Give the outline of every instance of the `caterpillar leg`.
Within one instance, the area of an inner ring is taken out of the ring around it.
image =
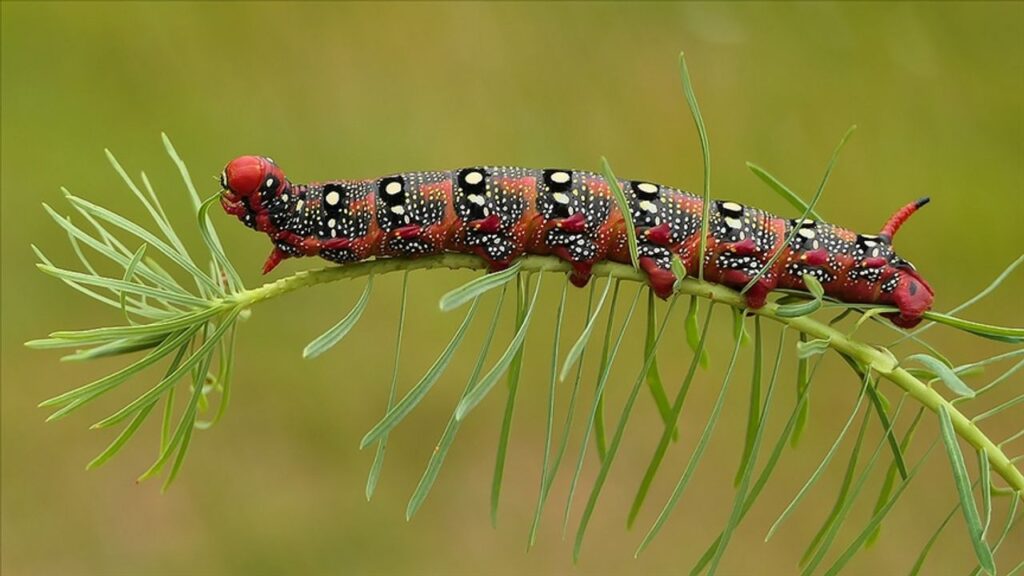
[[[268,257],[264,264],[262,272],[263,274],[267,274],[273,270],[284,259],[289,256],[282,250],[279,247],[275,246]]]
[[[664,247],[646,243],[641,243],[638,247],[639,258],[638,263],[641,269],[647,274],[649,285],[659,298],[667,299],[674,293],[674,286],[677,279],[675,275],[671,270],[671,263],[672,253]]]
[[[572,264],[573,270],[570,274],[570,280],[576,287],[583,287],[587,285],[592,275],[592,268],[598,257],[598,246],[581,227],[583,221],[581,215],[579,219],[569,218],[559,222],[558,227],[549,229],[545,236],[545,244],[549,247],[552,254]]]
[[[757,274],[765,263],[761,261],[761,254],[755,242],[750,238],[743,239],[745,240],[723,244],[721,251],[714,258],[716,268],[720,269],[721,277],[721,283],[737,290],[742,290]],[[755,309],[763,307],[770,292],[776,288],[776,279],[770,272],[763,275],[745,292],[747,307]]]

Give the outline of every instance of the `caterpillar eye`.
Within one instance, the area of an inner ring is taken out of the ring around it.
[[[906,270],[912,272],[916,272],[916,267],[910,262],[898,256],[893,255],[890,261],[890,265],[897,269]]]

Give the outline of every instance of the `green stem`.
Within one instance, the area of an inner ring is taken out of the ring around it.
[[[845,334],[807,316],[793,317],[778,316],[778,305],[770,303],[759,309],[747,311],[788,325],[815,338],[827,340],[830,347],[850,357],[896,384],[925,407],[937,414],[940,406],[944,406],[950,415],[956,433],[975,448],[986,452],[992,468],[1018,493],[1024,493],[1024,477],[1001,449],[949,401],[934,390],[899,366],[894,357],[866,343],[851,339]],[[257,288],[230,295],[213,302],[214,306],[249,306],[302,288],[336,281],[392,272],[437,269],[460,269],[483,270],[488,266],[483,260],[471,255],[447,253],[414,259],[384,259],[300,272]],[[729,305],[739,309],[746,309],[746,299],[731,288],[687,277],[678,284],[678,292],[693,295]],[[572,269],[567,262],[546,256],[527,256],[520,259],[522,272],[568,272]],[[596,276],[610,276],[623,280],[646,282],[644,274],[627,265],[610,262],[596,264],[593,271]]]

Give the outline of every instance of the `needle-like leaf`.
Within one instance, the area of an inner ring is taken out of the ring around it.
[[[971,484],[962,453],[960,449],[949,412],[945,405],[940,405],[938,411],[942,438],[950,461],[954,479],[961,503],[961,509],[980,565],[991,574],[996,574],[994,561],[991,550],[984,538],[985,527],[981,523],[976,504],[972,495]],[[989,487],[983,485],[983,490],[987,491]]]
[[[564,381],[572,367],[581,357],[589,339],[596,321],[602,309],[610,288],[615,282],[609,277],[596,307],[590,315],[588,321],[576,342],[574,343],[566,357],[559,377],[560,381]]]
[[[659,343],[677,299],[673,298],[670,303],[663,320],[661,328],[654,339],[653,345],[650,350],[645,356],[645,361],[641,370],[625,403],[608,451],[596,478],[586,505],[584,509],[576,535],[573,554],[574,562],[578,560],[584,537],[598,499],[622,440],[628,420],[637,397],[648,372],[654,360]]]
[[[727,368],[719,394],[703,431],[683,473],[657,519],[639,546],[638,552],[647,546],[663,525],[683,494],[697,466],[701,462],[703,453],[709,442],[718,420],[723,405],[725,397],[741,344],[738,338]]]
[[[433,385],[445,370],[453,355],[461,343],[470,324],[476,312],[479,299],[473,302],[462,323],[444,350],[427,372],[385,416],[365,434],[360,444],[361,449],[376,441],[396,426],[425,396]]]
[[[461,401],[456,411],[456,419],[463,420],[468,414],[488,393],[494,385],[509,368],[522,346],[536,303],[540,290],[542,275],[537,275],[537,282],[533,295],[527,308],[522,322],[509,346],[493,367]]]
[[[441,310],[445,312],[453,310],[459,307],[490,290],[504,285],[517,276],[521,267],[521,263],[517,262],[499,272],[484,274],[461,286],[448,292],[440,299],[439,306]]]
[[[633,500],[627,522],[627,527],[632,527],[641,508],[655,476],[666,453],[671,440],[670,429],[666,427],[661,436]],[[678,419],[700,362],[701,355],[706,345],[713,310],[713,306],[708,310],[700,336],[687,373],[672,405],[671,420],[674,424]]]
[[[395,345],[394,362],[392,370],[392,376],[385,414],[392,409],[396,396],[401,354],[401,347],[405,323],[408,288],[408,272],[403,275]],[[368,501],[372,499],[381,472],[386,451],[388,437],[386,433],[379,441],[376,453],[369,473],[365,490],[365,494]]]
[[[559,350],[568,283],[567,281],[563,286],[555,319],[548,393],[547,415],[545,429],[545,437],[538,498],[529,534],[527,547],[528,551],[534,545],[549,487],[548,478],[551,472],[551,451],[554,423],[554,417],[558,369]]]
[[[697,263],[703,263],[706,251],[710,215],[711,193],[710,195],[711,167],[710,148],[707,133],[689,74],[684,53],[680,52],[679,59],[680,76],[685,97],[698,133],[703,163],[703,185],[701,231]],[[698,278],[703,281],[703,265],[698,265]]]
[[[509,367],[507,381],[509,393],[507,399],[496,453],[495,466],[492,482],[491,499],[491,522],[493,527],[497,527],[497,514],[499,504],[508,444],[510,436],[515,404],[519,387],[519,382],[525,350],[525,346],[520,346],[516,352]],[[523,329],[526,319],[526,295],[529,289],[529,275],[518,277],[517,287],[516,310],[516,333]]]
[[[340,321],[311,342],[303,349],[302,356],[307,359],[314,358],[322,354],[340,342],[356,324],[365,310],[373,286],[373,275],[368,277],[363,293],[351,311]]]
[[[782,523],[796,507],[810,488],[816,483],[836,452],[859,411],[867,390],[870,385],[870,378],[869,373],[862,383],[862,388],[852,411],[836,439],[818,466],[793,499],[772,525],[765,538],[765,542],[769,540]]]
[[[639,271],[639,261],[638,244],[633,215],[629,202],[626,197],[606,158],[602,157],[602,172],[622,217],[622,221],[625,226],[631,262],[634,269]]]
[[[424,472],[407,505],[406,514],[406,519],[410,520],[422,505],[436,480],[437,476],[461,424],[452,412],[441,438],[432,453]],[[489,327],[485,333],[484,340],[475,365],[460,398],[464,398],[476,383],[485,363],[497,326],[506,293],[507,285],[505,285],[500,292]]]
[[[572,478],[563,514],[563,536],[566,530],[575,493],[583,466],[587,449],[601,403],[605,386],[609,375],[608,371],[601,371],[595,390],[595,395],[587,421],[580,447],[580,451]],[[614,362],[638,302],[641,292],[637,291],[623,321],[614,344],[611,348],[608,355],[608,363]]]

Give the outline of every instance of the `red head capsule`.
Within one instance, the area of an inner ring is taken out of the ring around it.
[[[222,205],[228,213],[236,216],[248,226],[255,227],[259,223],[260,215],[266,212],[267,204],[283,192],[288,186],[283,173],[269,157],[249,155],[236,158],[227,164],[221,176],[220,183],[223,190]]]

